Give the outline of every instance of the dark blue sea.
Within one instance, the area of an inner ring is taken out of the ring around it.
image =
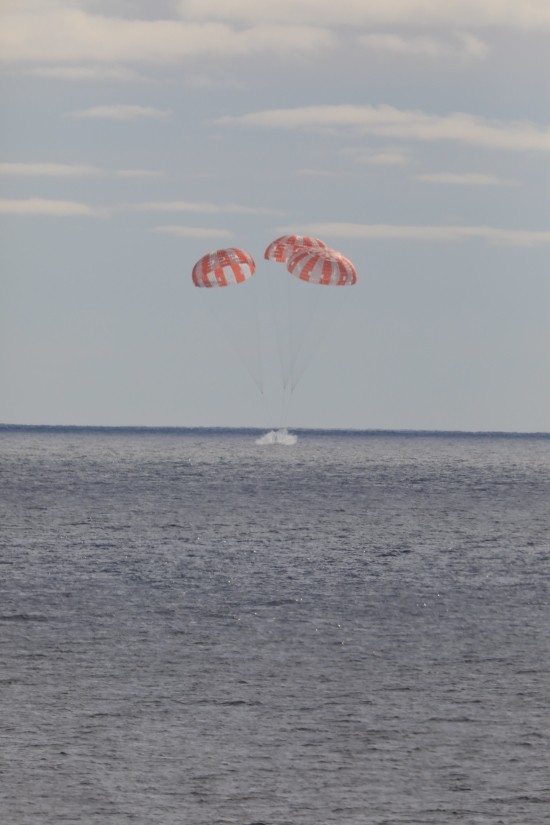
[[[2,427],[0,435],[0,822],[7,825],[431,825],[540,825],[550,822],[550,435],[299,432],[297,444],[258,444],[255,431],[61,429]]]

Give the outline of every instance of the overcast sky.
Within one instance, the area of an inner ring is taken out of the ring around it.
[[[547,0],[171,0],[0,0],[0,55],[3,127],[0,142],[1,309],[0,422],[40,424],[303,427],[520,431],[550,431],[550,4]],[[300,282],[262,256],[267,243],[286,232],[314,235],[345,254],[357,268],[358,283],[351,288],[314,287]],[[258,268],[249,283],[226,290],[198,290],[191,282],[191,266],[206,252],[231,245],[252,253]],[[279,360],[296,329],[304,335],[303,361],[293,392],[283,390]],[[318,329],[311,319],[315,307],[332,314]],[[319,334],[306,344],[310,328]]]

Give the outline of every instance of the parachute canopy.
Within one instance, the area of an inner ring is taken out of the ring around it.
[[[287,270],[296,277],[313,284],[338,286],[353,285],[358,281],[356,271],[351,261],[339,253],[329,249],[312,250],[308,249],[299,249],[287,260]]]
[[[319,239],[307,236],[293,235],[286,235],[276,239],[266,248],[264,255],[264,259],[286,263],[291,256],[299,249],[307,249],[311,250],[320,249],[328,249],[327,245]]]
[[[194,266],[192,272],[193,283],[198,287],[225,287],[242,283],[252,277],[255,271],[255,263],[252,255],[245,251],[237,248],[225,248],[204,255]]]

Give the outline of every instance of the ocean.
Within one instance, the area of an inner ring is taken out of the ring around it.
[[[0,820],[5,825],[393,825],[540,825],[550,822],[550,435],[532,435],[297,431],[297,443],[280,443],[255,431],[22,428],[4,426],[0,430]]]

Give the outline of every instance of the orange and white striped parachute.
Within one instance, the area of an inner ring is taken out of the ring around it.
[[[299,249],[287,260],[287,268],[290,273],[301,280],[314,284],[337,286],[354,285],[357,280],[357,273],[351,261],[336,251],[327,249],[313,250]]]
[[[299,249],[307,249],[311,250],[320,249],[328,249],[327,245],[319,239],[311,237],[296,235],[287,235],[279,237],[267,246],[264,255],[264,259],[286,263],[291,256]]]
[[[225,287],[242,283],[252,277],[255,271],[255,263],[251,254],[241,249],[235,248],[225,248],[204,255],[194,266],[192,272],[192,279],[195,286],[200,287]]]

